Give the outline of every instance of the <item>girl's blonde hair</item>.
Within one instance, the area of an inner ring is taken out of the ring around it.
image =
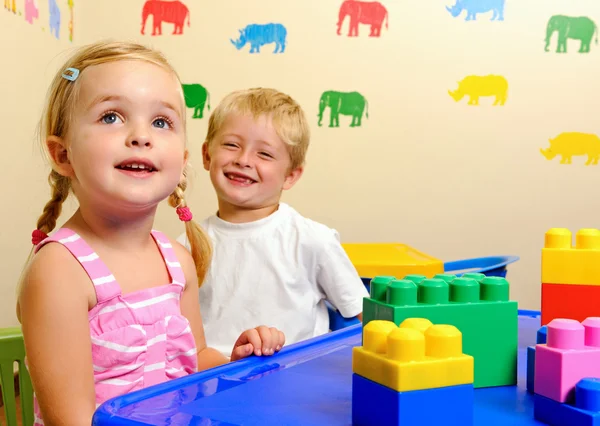
[[[50,135],[65,138],[69,131],[72,118],[81,84],[79,77],[72,82],[62,76],[69,67],[79,70],[80,75],[90,66],[116,61],[129,60],[138,60],[147,62],[158,66],[173,74],[180,81],[178,74],[161,53],[136,43],[124,42],[111,42],[105,41],[91,44],[81,47],[58,71],[50,85],[45,106],[45,111],[39,125],[39,133],[41,145],[46,149],[46,141]],[[54,229],[64,202],[68,196],[71,189],[71,180],[52,169],[49,176],[49,181],[51,188],[51,198],[45,205],[42,213],[37,222],[37,229],[48,235]],[[191,246],[191,254],[195,263],[198,280],[198,287],[202,284],[210,263],[212,252],[210,241],[198,224],[192,220],[185,222],[186,234]],[[187,178],[188,170],[183,170],[184,178],[169,197],[168,202],[172,207],[186,207],[184,192],[187,186]],[[185,130],[185,113],[182,118]],[[184,103],[182,92],[182,105]]]

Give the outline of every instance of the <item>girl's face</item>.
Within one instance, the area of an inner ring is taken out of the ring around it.
[[[134,213],[153,208],[172,193],[182,177],[182,173],[187,160],[187,151],[185,147],[184,108],[181,87],[176,77],[161,67],[140,60],[125,60],[88,67],[79,77],[81,86],[69,133],[64,140],[57,140],[63,148],[63,158],[58,157],[60,172],[71,178],[73,189],[81,204],[88,203],[91,208],[106,210],[120,209]]]

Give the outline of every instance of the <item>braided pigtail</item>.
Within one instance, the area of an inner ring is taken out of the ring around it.
[[[70,182],[69,178],[63,176],[52,169],[48,179],[52,190],[51,193],[51,198],[45,205],[42,213],[37,222],[37,226],[32,235],[32,242],[33,246],[26,261],[25,266],[22,270],[17,285],[17,295],[19,294],[22,284],[27,266],[31,260],[35,246],[48,236],[47,234],[51,232],[56,226],[56,222],[62,210],[62,205],[69,195],[70,187]]]
[[[190,243],[191,250],[191,254],[195,264],[199,288],[203,283],[210,264],[212,255],[212,247],[209,238],[199,225],[192,219],[192,215],[186,204],[184,196],[184,192],[187,187],[187,180],[186,173],[184,170],[184,179],[182,180],[168,199],[169,205],[176,208],[177,213],[180,219],[185,222],[186,236]]]
[[[56,222],[62,210],[62,206],[69,194],[70,186],[70,178],[61,175],[53,170],[50,174],[48,179],[52,189],[52,194],[51,198],[44,207],[42,215],[38,219],[36,229],[46,235],[56,228]]]

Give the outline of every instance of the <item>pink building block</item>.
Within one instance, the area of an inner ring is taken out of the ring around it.
[[[600,377],[600,317],[589,317],[582,322],[570,319],[554,319],[548,324],[547,335],[547,344],[536,344],[534,388],[536,393],[562,403],[574,401],[575,385],[584,377]]]

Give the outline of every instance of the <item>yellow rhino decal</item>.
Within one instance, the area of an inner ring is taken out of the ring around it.
[[[546,159],[551,160],[557,155],[561,155],[561,159],[560,164],[572,164],[572,156],[579,156],[588,155],[585,165],[597,165],[600,154],[600,139],[596,134],[576,132],[563,132],[553,139],[549,139],[550,147],[546,149],[539,149]]]
[[[507,98],[508,82],[503,76],[490,74],[483,76],[471,75],[458,82],[458,89],[454,91],[448,90],[449,95],[457,102],[461,100],[464,96],[469,96],[468,105],[479,105],[479,97],[484,96],[496,96],[493,105],[504,105]]]

